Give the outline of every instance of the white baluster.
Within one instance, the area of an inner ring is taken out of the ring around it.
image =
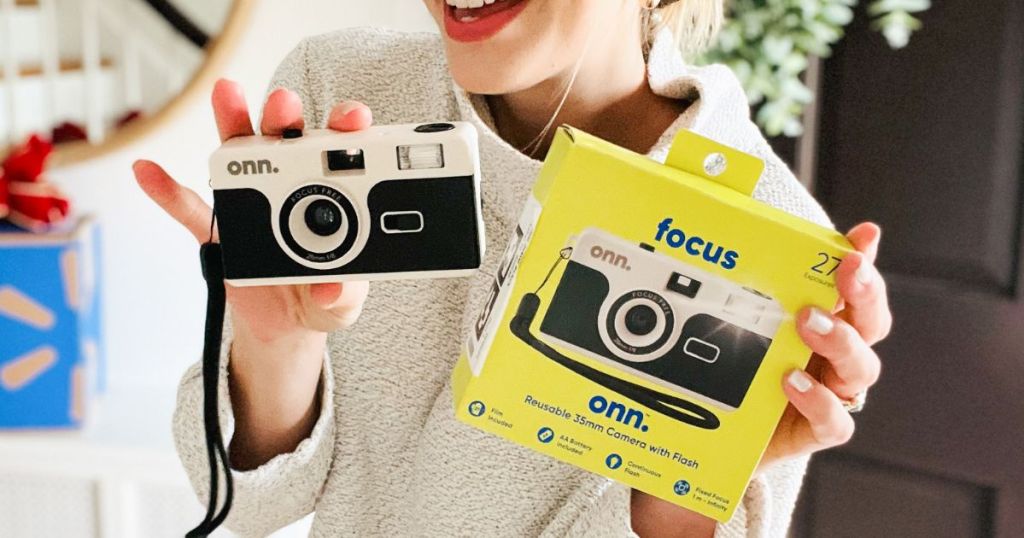
[[[82,12],[82,46],[83,72],[85,79],[85,90],[84,94],[86,114],[86,129],[90,141],[97,144],[104,136],[103,99],[100,86],[101,66],[101,53],[100,48],[98,0],[81,0]]]
[[[122,36],[122,67],[125,101],[126,108],[132,110],[138,110],[142,108],[141,60],[138,39],[134,33]]]
[[[40,23],[40,48],[42,55],[42,71],[44,78],[44,109],[43,126],[54,127],[61,119],[57,117],[58,109],[58,79],[60,75],[60,55],[58,43],[59,35],[56,17],[56,0],[38,0]]]
[[[0,125],[0,141],[5,140],[12,144],[16,142],[19,134],[17,107],[15,95],[19,85],[20,67],[16,53],[16,44],[14,29],[15,5],[14,0],[0,0],[0,27],[2,31],[1,35],[6,35],[7,39],[3,61],[3,82],[5,91],[7,115],[6,133]]]
[[[186,40],[176,35],[172,35],[167,46],[172,53],[168,55],[169,62],[165,64],[167,96],[172,96],[180,92],[187,83],[192,74],[190,69],[183,69],[180,67],[188,65],[189,61],[183,52],[189,45],[185,45]]]
[[[163,29],[154,31],[150,24],[141,24],[145,21],[153,22],[156,16],[150,12],[148,8],[138,2],[112,1],[100,2],[100,18],[104,28],[121,40],[125,65],[122,65],[125,89],[126,104],[129,108],[146,109],[148,96],[144,95],[142,83],[143,77],[159,73],[164,84],[169,73],[175,73],[173,47],[166,44],[166,36]],[[156,103],[160,104],[160,99],[156,99]]]

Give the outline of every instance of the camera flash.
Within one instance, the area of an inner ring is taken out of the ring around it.
[[[767,307],[764,295],[751,289],[744,288],[745,293],[741,294],[731,293],[728,297],[724,307],[724,311],[730,314],[743,317],[753,323],[758,323],[765,312]]]
[[[444,162],[443,149],[441,144],[421,144],[417,145],[405,145],[397,147],[399,170],[410,170],[444,168]]]

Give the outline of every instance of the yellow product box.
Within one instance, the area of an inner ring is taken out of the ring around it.
[[[561,128],[499,268],[489,298],[474,325],[454,374],[456,415],[466,423],[721,521],[730,519],[788,402],[781,387],[786,372],[806,365],[811,353],[795,331],[795,312],[808,305],[832,310],[839,299],[833,278],[840,260],[852,248],[842,235],[750,198],[764,167],[763,161],[684,130],[676,138],[665,165],[571,128]]]

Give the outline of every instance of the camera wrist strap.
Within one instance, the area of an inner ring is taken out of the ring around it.
[[[705,429],[716,429],[721,425],[718,417],[710,411],[692,402],[639,385],[616,377],[568,357],[535,336],[530,329],[541,303],[539,294],[561,262],[568,259],[572,251],[570,246],[561,251],[559,256],[536,291],[524,295],[510,325],[512,333],[551,360],[571,371],[608,389],[614,391],[674,420]]]
[[[209,498],[206,513],[202,522],[186,534],[186,538],[197,538],[209,536],[225,520],[231,507],[233,496],[233,487],[231,471],[220,428],[218,402],[218,388],[220,373],[220,360],[226,303],[223,263],[220,244],[213,242],[212,228],[216,218],[214,210],[210,241],[200,247],[201,266],[208,293],[202,364],[204,432],[209,468]],[[224,475],[224,504],[218,512],[217,505],[219,498],[219,475],[222,468]]]

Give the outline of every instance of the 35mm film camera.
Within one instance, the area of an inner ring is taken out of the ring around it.
[[[634,244],[593,227],[584,231],[578,238],[539,328],[552,342],[692,398],[731,412],[740,406],[784,317],[782,306],[766,295],[712,274],[643,245]]]
[[[296,284],[339,281],[466,276],[479,267],[484,254],[484,234],[480,202],[480,171],[475,127],[466,123],[435,123],[431,124],[378,126],[351,134],[326,130],[288,130],[283,137],[240,137],[227,142],[211,156],[210,167],[226,280],[236,286]]]

